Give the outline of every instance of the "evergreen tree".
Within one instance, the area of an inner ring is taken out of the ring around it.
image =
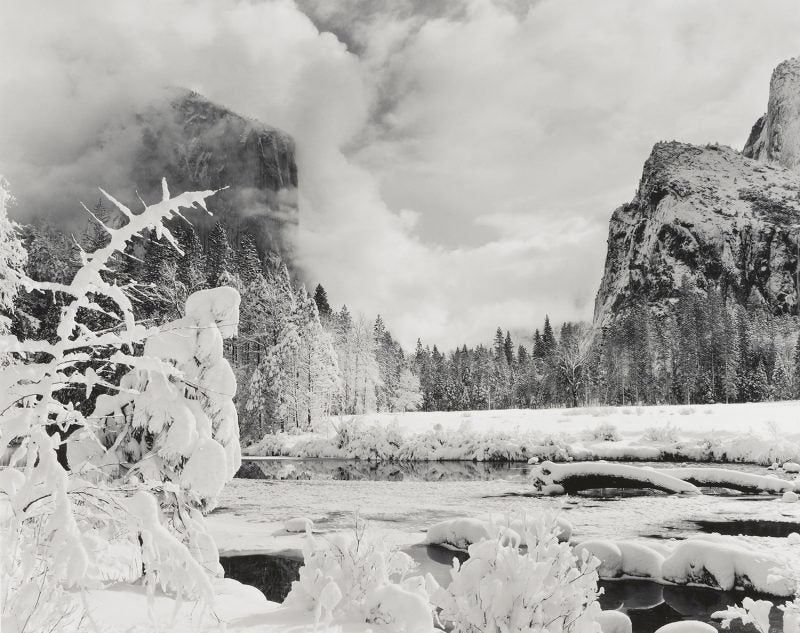
[[[536,328],[533,339],[532,355],[534,359],[543,359],[546,355],[543,340],[539,330]]]
[[[314,298],[320,317],[323,321],[327,320],[331,315],[332,311],[328,301],[327,293],[322,285],[318,284],[316,287],[314,294]]]
[[[206,269],[205,254],[198,236],[192,225],[186,224],[178,231],[177,236],[184,254],[178,258],[177,273],[178,279],[186,289],[188,294],[204,289],[206,282],[205,267]]]
[[[542,334],[542,349],[543,357],[551,356],[555,351],[557,345],[553,330],[548,316],[546,314]]]
[[[514,348],[512,340],[509,332],[507,330],[503,345],[503,350],[506,361],[509,366],[513,364],[514,360]]]
[[[206,260],[206,276],[207,282],[210,287],[215,287],[228,284],[235,270],[233,252],[229,244],[228,237],[223,224],[221,222],[217,222],[208,239],[208,250]]]
[[[246,233],[241,236],[238,250],[236,253],[236,265],[243,289],[245,288],[263,274],[262,271],[262,263],[258,253],[254,239]]]
[[[501,329],[498,325],[495,334],[493,346],[496,359],[500,360],[505,358],[505,340]]]

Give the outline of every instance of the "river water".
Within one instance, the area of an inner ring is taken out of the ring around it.
[[[352,528],[355,513],[378,528],[416,533],[441,520],[461,516],[479,516],[492,512],[532,511],[555,502],[535,495],[529,482],[531,465],[459,462],[418,462],[411,464],[374,464],[352,460],[284,459],[251,460],[245,470],[254,479],[235,479],[225,490],[217,513],[229,513],[255,521],[282,521],[289,517],[306,516],[314,520],[315,530],[330,531]],[[716,489],[701,497],[687,497],[647,491],[608,490],[591,491],[560,500],[565,516],[574,524],[576,540],[590,538],[635,539],[645,542],[651,539],[681,539],[703,532],[746,535],[768,544],[800,529],[800,504],[782,504],[773,495],[746,496]],[[740,591],[722,592],[704,588],[665,586],[645,580],[602,581],[601,605],[606,609],[621,609],[632,618],[635,633],[650,633],[665,623],[682,619],[710,620],[709,615],[750,595]],[[234,557],[222,561],[229,575],[259,587],[270,599],[280,600],[288,590],[300,563],[297,557]],[[405,550],[419,563],[420,573],[431,573],[441,582],[447,582],[454,552],[434,546],[415,545]],[[767,475],[766,468],[750,465],[732,465],[725,467]],[[780,612],[774,609],[773,631],[780,632]]]

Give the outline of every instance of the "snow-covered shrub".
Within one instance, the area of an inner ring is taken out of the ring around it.
[[[99,395],[93,416],[95,432],[116,462],[135,464],[126,475],[144,481],[173,481],[199,508],[212,509],[224,484],[232,478],[241,464],[237,415],[233,400],[236,390],[236,383],[232,369],[223,355],[223,338],[235,335],[238,318],[239,294],[229,286],[195,292],[186,300],[185,317],[166,324],[146,338],[143,355],[148,365],[135,368],[123,377],[120,391],[111,395]],[[152,364],[164,366],[164,371],[152,371]]]
[[[593,428],[584,430],[581,438],[585,441],[619,441],[621,437],[617,428],[614,424],[607,422],[598,424]]]
[[[712,618],[721,620],[721,625],[723,629],[728,629],[733,621],[739,619],[743,625],[752,624],[758,633],[769,633],[770,629],[769,615],[773,606],[772,602],[765,600],[754,600],[746,596],[742,602],[742,606],[730,606],[725,610],[712,613]]]
[[[668,422],[668,423],[655,426],[650,426],[645,429],[642,436],[642,440],[646,442],[664,442],[673,443],[678,442],[680,438],[679,429],[673,424]]]
[[[520,552],[519,543],[509,539],[509,532],[469,545],[469,559],[462,564],[455,560],[450,586],[442,588],[429,576],[428,581],[432,588],[432,603],[441,609],[440,619],[451,622],[456,633],[555,631],[578,633],[599,633],[600,629],[595,620],[600,611],[597,584],[597,560],[586,556],[578,558],[567,543],[558,541],[559,528],[554,511],[525,517],[523,533],[527,546],[527,552]]]
[[[288,607],[295,607],[313,612],[315,622],[328,624],[347,621],[366,622],[389,625],[390,630],[405,633],[425,633],[433,630],[433,618],[424,581],[419,577],[407,578],[416,565],[407,554],[389,547],[381,535],[357,519],[352,535],[338,534],[323,538],[309,536],[304,547],[304,565],[300,570],[300,579],[292,583],[292,588],[284,603]]]
[[[67,626],[83,617],[79,591],[110,581],[132,581],[143,575],[149,592],[158,586],[208,604],[213,598],[207,573],[220,571],[217,552],[196,507],[218,492],[218,482],[234,475],[238,457],[235,410],[231,401],[235,387],[221,359],[222,337],[235,333],[238,316],[238,297],[225,292],[190,296],[186,304],[187,318],[161,329],[136,323],[129,293],[136,285],[119,285],[112,277],[109,264],[136,238],[153,231],[177,248],[177,243],[163,222],[180,214],[181,208],[203,207],[214,191],[189,192],[171,198],[164,181],[162,200],[136,214],[104,192],[128,222],[116,230],[99,224],[109,233],[109,242],[92,253],[80,252],[81,266],[69,283],[37,282],[22,276],[18,281],[30,292],[57,292],[63,305],[54,340],[20,340],[10,335],[0,336],[0,346],[9,362],[0,368],[0,445],[6,465],[0,472],[0,512],[3,631],[46,630],[36,622]],[[155,492],[168,512],[167,522],[150,491]],[[95,390],[100,392],[95,410],[87,415]]]

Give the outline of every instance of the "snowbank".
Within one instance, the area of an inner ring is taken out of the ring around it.
[[[786,561],[763,551],[753,551],[729,542],[716,541],[705,538],[696,538],[679,543],[662,565],[662,577],[667,581],[681,584],[694,583],[710,585],[725,590],[737,588],[751,589],[767,594],[784,597],[794,595],[794,584],[789,578],[775,573],[781,569],[785,569]]]
[[[546,461],[533,471],[532,478],[538,489],[555,485],[560,486],[565,492],[570,493],[588,489],[603,488],[624,488],[635,487],[650,488],[671,493],[700,494],[699,489],[692,484],[670,475],[666,472],[626,465],[595,462],[584,462],[561,464]]]
[[[596,616],[596,621],[600,626],[603,633],[632,633],[632,623],[630,618],[625,614],[619,611],[612,610],[603,611]]]
[[[305,516],[285,520],[284,527],[287,532],[294,533],[311,533],[313,530],[313,521]]]
[[[458,518],[443,521],[428,528],[424,543],[446,546],[454,549],[466,551],[470,545],[496,536],[498,530],[493,528],[491,522],[472,518]]]
[[[791,569],[796,562],[774,554],[767,548],[757,546],[740,539],[711,535],[695,537],[678,543],[662,552],[651,546],[636,542],[593,539],[582,542],[575,547],[576,554],[596,557],[600,562],[598,572],[601,578],[608,579],[637,577],[651,579],[658,582],[707,586],[727,591],[737,588],[757,591],[761,593],[782,597],[791,596],[794,592]]]

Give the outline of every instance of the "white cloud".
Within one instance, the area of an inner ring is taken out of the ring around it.
[[[235,110],[286,130],[297,139],[301,189],[301,263],[311,283],[324,282],[332,301],[371,315],[380,312],[407,346],[418,337],[445,346],[488,339],[496,327],[533,330],[548,312],[553,320],[588,318],[602,270],[607,219],[615,206],[630,199],[652,142],[665,138],[741,145],[753,121],[765,109],[769,74],[776,62],[800,52],[794,49],[800,18],[792,0],[755,5],[745,0],[655,0],[543,0],[526,9],[523,3],[470,0],[459,3],[300,0],[310,19],[290,1],[143,0],[135,3],[5,0],[6,29],[0,47],[0,171],[8,174],[21,205],[43,205],[57,195],[76,204],[87,192],[66,185],[77,178],[108,187],[120,186],[126,156],[111,156],[93,140],[113,113],[136,111],[166,84],[187,86]]]

